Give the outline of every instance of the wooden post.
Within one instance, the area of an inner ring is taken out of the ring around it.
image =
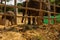
[[[47,1],[44,3],[48,3],[46,5],[48,9],[47,12],[48,10],[48,23],[50,26],[51,22],[51,16],[50,9],[51,11],[50,2],[49,0],[45,0]]]
[[[3,1],[4,0],[1,0],[1,5]],[[2,5],[1,7],[1,12],[2,10]]]
[[[6,13],[6,0],[5,1],[4,13]]]
[[[54,1],[54,24],[58,24],[56,22],[56,6]]]
[[[42,0],[40,0],[40,11],[39,11],[39,17],[38,17],[38,21],[37,22],[38,25],[41,25],[42,24],[42,18],[44,17],[42,16],[43,14],[42,14],[42,9],[41,9],[42,8]],[[42,18],[41,17],[42,17]]]
[[[28,0],[26,0],[26,4],[25,15],[27,14],[27,10],[29,10],[27,8],[28,4]],[[25,25],[26,23],[26,17],[24,17],[25,19]]]
[[[5,0],[5,4],[4,11],[5,18],[4,19],[5,22],[4,23],[5,27],[7,24],[5,24],[6,22],[6,14],[5,16],[6,13],[6,0]]]
[[[14,9],[15,17],[15,24],[17,24],[17,16],[16,18],[18,11],[17,13],[17,8],[16,7],[14,8],[15,10]],[[18,6],[17,5],[17,0],[14,0],[14,6]]]

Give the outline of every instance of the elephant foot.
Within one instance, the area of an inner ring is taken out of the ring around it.
[[[29,23],[27,24],[30,25],[36,25],[36,23],[31,23],[33,24]]]
[[[20,22],[23,23],[23,20]]]
[[[31,25],[30,21],[29,23],[28,21],[28,25]]]
[[[31,23],[28,23],[28,25],[31,25]]]
[[[36,25],[36,23],[32,23],[32,25]]]

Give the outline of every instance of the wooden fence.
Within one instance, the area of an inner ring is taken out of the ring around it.
[[[6,0],[5,0],[5,4],[0,4],[1,7],[3,7],[4,6],[4,14],[0,14],[0,15],[6,15],[7,16],[8,14],[5,14],[6,13],[6,7],[10,7],[15,9],[14,13],[15,13],[16,21],[17,21],[17,17],[20,17],[21,18],[21,17],[24,17],[25,18],[25,23],[24,24],[26,24],[26,18],[30,17],[32,19],[34,17],[36,19],[36,18],[40,18],[38,19],[37,25],[40,25],[43,24],[42,19],[44,19],[42,15],[44,15],[45,13],[42,12],[47,12],[48,13],[48,18],[47,19],[48,19],[48,24],[51,24],[51,20],[53,19],[50,16],[51,16],[51,14],[54,14],[54,17],[53,20],[54,20],[54,24],[57,24],[57,22],[56,22],[56,14],[58,14],[56,13],[56,7],[60,7],[60,6],[56,5],[55,3],[54,4],[49,4],[49,2],[46,2],[47,7],[49,5],[54,7],[54,11],[52,12],[52,11],[47,11],[47,10],[44,10],[42,9],[42,3],[44,1],[40,0],[40,2],[38,1],[40,3],[40,9],[30,8],[27,7],[27,4],[28,4],[28,0],[26,0],[26,7],[22,7],[22,6],[17,6],[17,4],[16,4],[16,0],[14,0],[14,6],[9,6],[9,5],[6,5]],[[39,16],[17,16],[16,8],[19,8],[19,9],[25,9],[26,11],[25,11],[25,14],[27,14],[27,10],[29,9],[29,10],[35,10],[35,11],[39,11],[40,13],[39,14],[40,14]],[[9,16],[12,16],[12,15],[9,15]],[[17,22],[16,23],[17,24]],[[41,16],[40,16],[41,15]],[[36,20],[35,20],[36,21]]]

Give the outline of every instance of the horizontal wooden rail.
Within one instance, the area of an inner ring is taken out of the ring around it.
[[[27,7],[28,10],[40,11],[45,12],[50,12],[52,14],[55,12],[48,11],[41,9],[43,10],[32,8]],[[27,9],[25,7],[19,6],[8,6],[8,5],[5,7],[10,7],[14,8],[14,7],[23,9]],[[57,14],[57,13],[56,12],[56,14]]]
[[[16,16],[17,17],[22,17],[27,18],[32,17],[33,18],[37,17],[37,18],[42,16]],[[0,15],[11,16],[15,16],[15,15],[4,14],[0,14]],[[47,17],[46,19],[48,19]],[[43,19],[43,18],[42,17],[42,19]]]

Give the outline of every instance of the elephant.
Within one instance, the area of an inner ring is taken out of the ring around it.
[[[15,16],[14,12],[10,11],[6,11],[8,12],[5,14],[9,14],[7,15],[2,15],[2,19],[6,19],[5,18],[10,21],[12,25],[15,24],[15,18],[14,14]],[[12,15],[12,16],[11,17],[11,15]]]
[[[41,9],[40,8],[40,0],[36,1],[38,0],[29,0],[27,3],[28,3],[27,6],[29,8]],[[41,15],[39,15],[40,11],[30,10],[28,8],[27,13],[27,15],[30,16],[41,16],[41,18],[43,14]],[[42,6],[43,11],[44,9],[46,9],[44,10],[49,9],[45,3],[43,1]],[[22,8],[23,16],[25,15],[25,11],[27,10],[23,9]],[[30,22],[31,18],[28,18],[28,24],[31,24],[31,21]],[[23,3],[23,7],[26,7],[26,1],[24,2]],[[33,18],[32,21],[33,23],[32,24],[35,24],[35,18]],[[24,16],[22,19],[22,23],[24,18]],[[49,6],[50,6],[50,5],[49,4]],[[37,18],[37,20],[38,20],[38,19]],[[43,20],[42,19],[42,21],[43,21]]]

